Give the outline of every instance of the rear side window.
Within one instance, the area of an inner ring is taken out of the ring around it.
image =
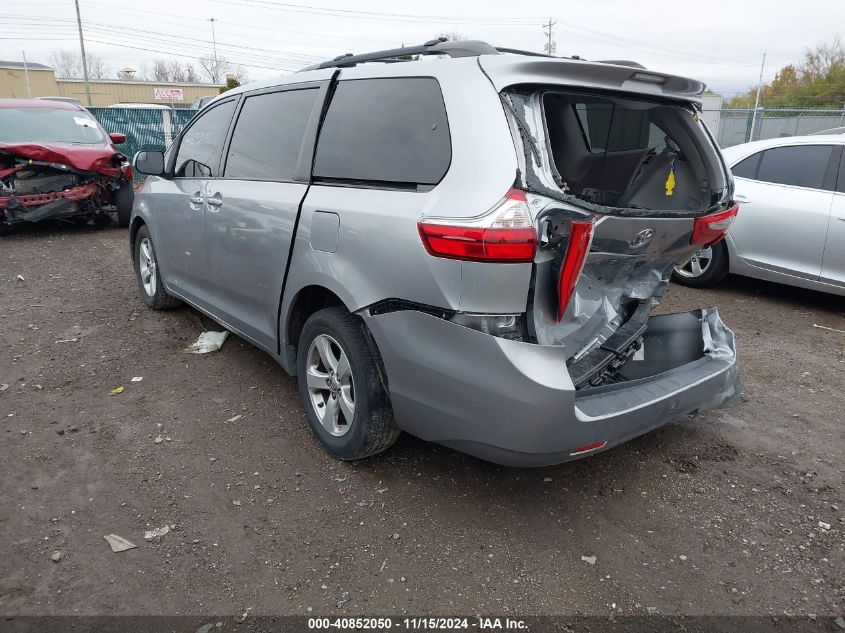
[[[224,177],[257,180],[292,180],[295,176],[303,139],[318,91],[314,89],[302,89],[256,95],[246,98],[237,120],[227,157]]]
[[[603,102],[574,103],[574,109],[589,149],[594,152],[617,152],[653,148],[659,151],[665,147],[665,133],[649,119],[649,111],[623,108],[616,103]]]
[[[180,142],[177,154],[174,173],[178,177],[201,178],[217,177],[224,142],[235,108],[235,101],[231,100],[201,112],[196,120],[185,133]]]
[[[731,170],[734,176],[750,179],[755,179],[757,176],[757,170],[762,156],[762,152],[759,152],[737,163]]]
[[[760,163],[756,179],[766,182],[811,188],[821,189],[829,163],[833,147],[829,145],[809,145],[772,148],[764,151]]]
[[[447,172],[451,159],[451,144],[445,106],[438,82],[431,78],[341,80],[333,97],[320,134],[313,172],[315,178],[410,185],[437,184]]]

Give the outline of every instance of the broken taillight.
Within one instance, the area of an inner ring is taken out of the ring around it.
[[[423,219],[418,222],[418,229],[423,243],[428,253],[434,256],[469,261],[515,263],[533,261],[537,245],[537,238],[532,216],[528,207],[525,192],[512,188],[499,203],[482,217],[469,219],[445,219],[441,218]]]
[[[708,246],[715,244],[725,236],[738,213],[739,207],[738,203],[726,210],[695,218],[692,235],[690,243],[695,245]]]
[[[558,301],[557,322],[561,320],[573,293],[584,266],[592,238],[593,223],[588,221],[577,221],[573,220],[570,224],[570,232],[566,252],[562,263],[558,286]]]

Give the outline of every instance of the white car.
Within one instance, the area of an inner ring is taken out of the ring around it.
[[[731,273],[837,294],[845,296],[845,157],[845,135],[812,135],[764,140],[735,146],[723,150],[724,157],[735,178],[735,199],[741,203],[739,212],[725,239],[696,253],[689,261],[675,268],[673,280],[684,285],[696,287],[712,286]]]

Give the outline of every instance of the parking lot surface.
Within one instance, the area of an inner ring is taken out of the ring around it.
[[[737,335],[745,403],[678,422],[603,454],[563,466],[525,471],[499,467],[405,436],[389,452],[360,463],[342,463],[328,456],[314,440],[301,409],[295,383],[268,356],[232,335],[220,351],[198,357],[182,350],[214,323],[189,308],[153,313],[138,299],[125,230],[36,227],[0,241],[0,614],[405,614],[841,614],[845,608],[845,393],[845,299],[746,279],[729,278],[716,290],[698,291],[672,285],[661,313],[714,305]],[[116,533],[138,547],[114,554],[103,536]],[[170,532],[145,541],[145,532],[166,526]]]

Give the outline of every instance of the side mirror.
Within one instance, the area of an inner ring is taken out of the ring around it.
[[[126,135],[122,133],[110,133],[109,136],[111,142],[116,145],[123,144],[126,140]]]
[[[133,160],[133,167],[136,172],[143,174],[160,176],[164,174],[164,152],[156,150],[145,150],[136,153]]]

